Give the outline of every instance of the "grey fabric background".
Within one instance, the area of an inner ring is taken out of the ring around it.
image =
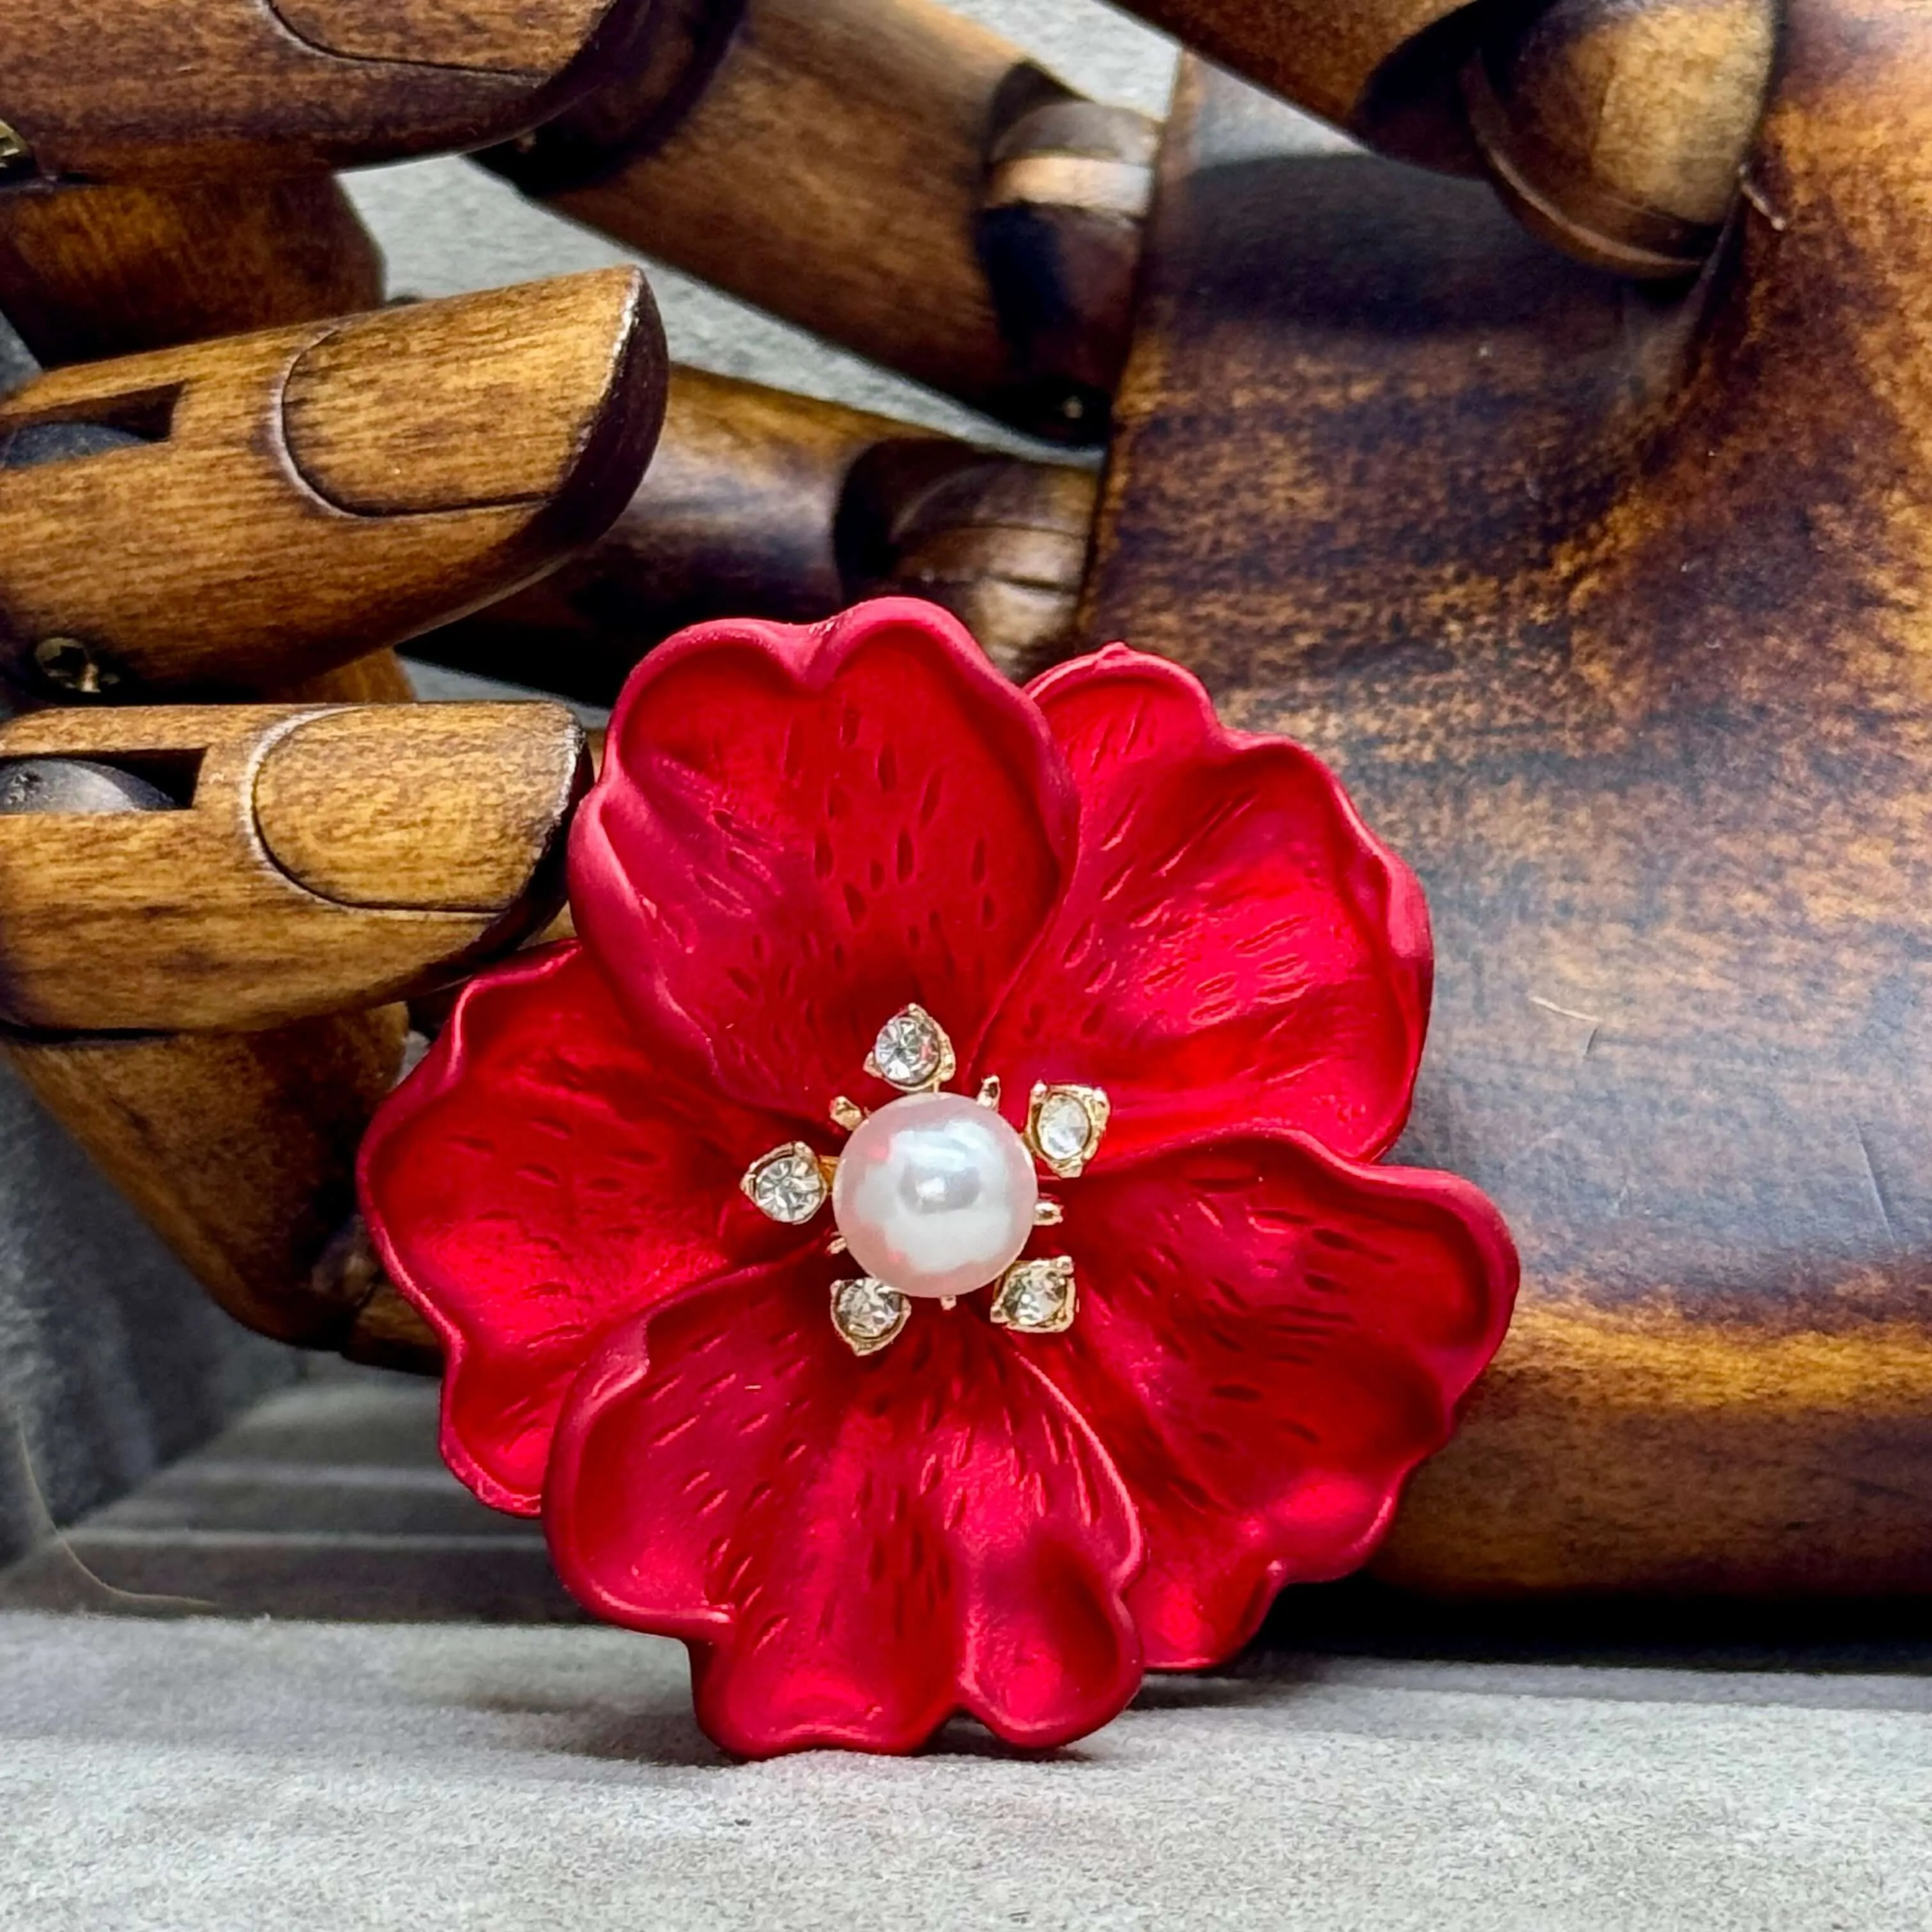
[[[0,1616],[0,1638],[20,1666],[0,1688],[0,1927],[34,1932],[290,1932],[465,1926],[503,1932],[609,1927],[628,1932],[914,1932],[959,1927],[1164,1932],[1226,1927],[1342,1932],[1914,1932],[1932,1922],[1932,1699],[1922,1681],[1260,1659],[1237,1678],[1156,1681],[1114,1725],[1066,1751],[1012,1754],[963,1723],[908,1761],[813,1754],[760,1765],[729,1764],[695,1732],[679,1648],[611,1630],[94,1622]]]

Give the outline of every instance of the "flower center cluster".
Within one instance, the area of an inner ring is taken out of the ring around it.
[[[842,1156],[822,1156],[806,1142],[792,1142],[764,1155],[745,1174],[743,1191],[768,1218],[788,1226],[806,1224],[830,1202],[837,1229],[830,1252],[850,1254],[866,1274],[833,1285],[832,1316],[839,1334],[862,1355],[883,1348],[904,1329],[914,1300],[935,1300],[950,1310],[961,1298],[998,1283],[990,1315],[995,1324],[1030,1334],[1059,1334],[1072,1323],[1076,1291],[1072,1262],[1066,1258],[1022,1258],[1033,1229],[1060,1222],[1060,1204],[1042,1199],[1036,1163],[1061,1179],[1078,1177],[1097,1149],[1108,1117],[1108,1097],[1096,1088],[1042,1084],[1034,1090],[1024,1135],[1000,1114],[1000,1082],[988,1078],[974,1100],[940,1090],[958,1068],[946,1033],[921,1007],[908,1006],[882,1028],[865,1070],[904,1095],[869,1114],[843,1096],[832,1105],[832,1120],[851,1136]]]
[[[868,1117],[853,1134],[838,1163],[832,1196],[835,1221],[854,1259],[871,1276],[909,1297],[940,1300],[968,1294],[1000,1278],[1018,1258],[1031,1234],[1040,1193],[1032,1159],[1020,1136],[996,1112],[963,1096],[934,1092],[899,1099]]]

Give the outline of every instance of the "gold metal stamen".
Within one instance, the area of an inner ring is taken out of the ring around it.
[[[907,1093],[937,1091],[957,1072],[956,1056],[949,1036],[932,1016],[916,1004],[909,1004],[885,1023],[863,1065],[866,1073]]]
[[[1109,1123],[1112,1102],[1104,1090],[1094,1086],[1042,1082],[1035,1084],[1030,1096],[1023,1142],[1041,1166],[1062,1179],[1078,1177],[1095,1156]],[[814,1218],[832,1200],[839,1162],[802,1141],[776,1147],[754,1162],[740,1181],[743,1192],[769,1219],[784,1225],[801,1226]],[[1022,1334],[1049,1336],[1066,1332],[1076,1318],[1078,1295],[1073,1259],[1060,1256],[1024,1258],[1012,1264],[997,1282],[989,1312],[993,1324]],[[907,1094],[938,1093],[958,1071],[955,1050],[944,1029],[922,1007],[910,1003],[886,1021],[864,1063],[866,1072]],[[830,1288],[830,1312],[836,1331],[858,1357],[873,1355],[897,1340],[910,1320],[913,1300],[902,1290],[870,1275],[836,1281]],[[838,1128],[852,1133],[868,1119],[867,1111],[845,1095],[830,1102],[830,1118]],[[1035,1227],[1058,1228],[1066,1220],[1062,1202],[1040,1198],[1032,1211]],[[976,1096],[978,1105],[998,1111],[1004,1094],[999,1076],[983,1077]],[[846,1235],[835,1230],[825,1238],[824,1252],[836,1258],[850,1252]],[[941,1297],[942,1311],[956,1311],[961,1297]]]
[[[1111,1103],[1105,1091],[1097,1088],[1064,1083],[1041,1083],[1034,1085],[1030,1099],[1025,1140],[1031,1151],[1056,1177],[1077,1178],[1096,1154],[1111,1117]]]
[[[993,1324],[1024,1334],[1048,1336],[1063,1333],[1070,1328],[1076,1312],[1077,1292],[1073,1261],[1069,1257],[1060,1256],[1021,1261],[1009,1270],[1001,1281],[990,1313]]]
[[[907,1297],[872,1278],[862,1277],[834,1282],[831,1292],[831,1312],[834,1328],[856,1354],[863,1358],[888,1346],[904,1330],[910,1315],[910,1302]]]

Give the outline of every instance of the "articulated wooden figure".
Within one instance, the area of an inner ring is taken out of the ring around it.
[[[1428,889],[1436,929],[1436,1025],[1403,1156],[1474,1180],[1508,1217],[1524,1262],[1516,1324],[1450,1448],[1416,1478],[1377,1563],[1425,1592],[1882,1595],[1932,1592],[1932,1088],[1923,962],[1932,948],[1925,422],[1932,421],[1932,28],[1910,0],[1146,0],[1133,8],[1193,46],[1168,125],[1082,98],[1006,42],[922,0],[545,0],[539,5],[306,0],[173,8],[88,0],[86,33],[30,8],[0,27],[0,304],[46,372],[0,403],[0,665],[17,712],[0,737],[0,1006],[10,1059],[239,1318],[286,1340],[434,1371],[440,1340],[387,1282],[353,1211],[356,1150],[401,1060],[407,1003],[433,1028],[454,986],[548,921],[586,766],[563,711],[412,708],[392,649],[606,703],[652,645],[685,623],[722,616],[812,622],[876,592],[914,590],[962,614],[1011,675],[1120,638],[1196,673],[1231,725],[1312,746]],[[624,272],[398,309],[331,167],[459,148],[550,206],[1021,428],[1106,452],[1102,473],[668,366],[644,279]],[[1284,102],[1326,119],[1360,146],[1311,154]]]

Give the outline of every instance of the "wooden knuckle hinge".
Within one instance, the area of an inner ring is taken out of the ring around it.
[[[338,1313],[322,1328],[314,1343],[361,1364],[431,1376],[440,1375],[444,1364],[441,1346],[428,1323],[389,1281],[360,1215],[352,1216],[326,1248],[312,1271],[309,1287],[316,1301]]]
[[[1065,94],[1056,87],[1054,95],[1018,113],[992,141],[975,237],[1014,372],[1000,413],[1048,440],[1076,445],[1104,440],[1110,425],[1112,398],[1125,363],[1132,325],[1132,296],[1153,192],[1160,126],[1148,116]]]
[[[1462,94],[1478,155],[1505,202],[1532,230],[1586,263],[1635,278],[1669,280],[1695,274],[1712,252],[1731,211],[1771,87],[1779,28],[1780,0],[1552,0],[1538,10],[1504,10],[1462,69]]]

